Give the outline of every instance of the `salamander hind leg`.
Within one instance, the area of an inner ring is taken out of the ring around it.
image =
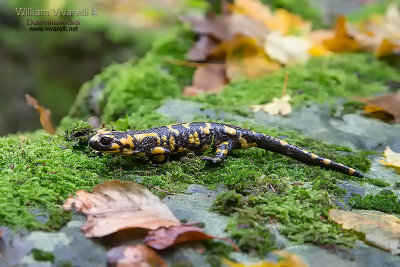
[[[215,154],[214,157],[211,158],[211,157],[202,156],[201,159],[215,164],[218,163],[222,162],[226,157],[228,153],[232,150],[234,146],[234,142],[231,140],[227,141],[226,141],[217,146],[217,149]]]

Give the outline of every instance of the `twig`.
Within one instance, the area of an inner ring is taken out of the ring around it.
[[[284,86],[282,92],[281,98],[282,98],[286,95],[288,80],[289,76],[289,72],[287,70],[285,73],[285,77]]]
[[[149,184],[147,184],[148,186],[152,188],[160,191],[170,195],[174,195],[174,194],[169,192],[156,187]]]
[[[226,65],[223,63],[206,63],[192,62],[179,60],[171,58],[165,58],[165,61],[175,64],[190,67],[196,67],[210,65]]]

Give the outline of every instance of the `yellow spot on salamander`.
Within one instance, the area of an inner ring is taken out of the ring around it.
[[[119,145],[117,143],[113,143],[111,147],[110,148],[111,150],[115,150],[119,149]]]
[[[162,139],[165,143],[167,140],[167,136],[165,135],[164,136],[163,134]]]
[[[228,126],[226,126],[224,127],[226,132],[231,135],[236,135],[236,130],[235,129]]]
[[[287,146],[288,144],[288,143],[282,140],[279,140],[280,144],[283,146]]]
[[[195,138],[198,137],[198,133],[197,132],[193,132],[195,133],[193,134]]]
[[[110,131],[102,130],[104,129],[100,129],[95,133],[97,134],[101,134],[110,133]]]
[[[353,168],[349,168],[349,174],[354,174],[355,170]]]
[[[174,145],[175,147],[175,141],[174,137],[171,136],[169,140],[170,145],[170,149],[171,151],[175,149]]]
[[[155,148],[150,152],[153,154],[161,154],[165,153],[165,149],[161,147],[157,147]]]
[[[141,152],[136,155],[139,157],[144,157],[145,155],[145,153],[143,152]]]
[[[241,144],[241,148],[243,149],[247,149],[248,148],[257,146],[257,144],[255,143],[248,143],[246,139],[241,136],[240,135],[239,140]]]
[[[312,153],[311,156],[312,159],[316,159],[318,156]]]
[[[189,143],[194,143],[195,142],[194,138],[195,137],[191,134],[190,133],[188,139],[189,137]]]
[[[208,145],[203,145],[202,149],[200,150],[204,151],[208,150],[210,146]]]
[[[182,153],[190,152],[190,150],[186,148],[180,147],[179,147],[177,151],[177,152]]]
[[[328,159],[324,159],[323,162],[325,165],[329,165],[331,162],[332,161]]]
[[[303,149],[301,150],[306,154],[310,153],[306,150],[304,149]]]
[[[127,145],[131,148],[135,147],[134,146],[133,141],[133,137],[129,135],[128,134],[126,138],[121,138],[120,141],[122,144],[122,145],[127,146]]]
[[[157,138],[158,141],[159,139],[159,137],[157,133],[153,132],[150,133],[136,134],[134,136],[139,142],[143,141],[144,138],[149,137],[153,137]]]
[[[129,155],[127,156],[132,155],[133,152],[132,149],[126,148],[124,148],[122,153],[124,154],[122,155]]]
[[[161,155],[157,157],[157,161],[159,162],[163,162],[165,160],[165,156],[163,155]]]
[[[216,153],[221,152],[226,155],[228,152],[228,150],[226,149],[217,149]]]
[[[186,124],[181,124],[182,126],[188,129],[190,129],[189,123],[184,123]]]
[[[206,128],[205,126],[205,128],[201,127],[201,130],[206,134],[210,134],[210,132],[211,124],[209,123],[205,123]]]
[[[178,135],[179,135],[179,131],[176,129],[172,128],[172,125],[167,125],[166,127],[172,132]]]

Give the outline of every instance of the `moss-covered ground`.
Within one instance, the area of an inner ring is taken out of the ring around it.
[[[180,98],[184,86],[190,85],[194,69],[170,63],[169,58],[183,60],[193,40],[193,36],[187,28],[178,25],[172,34],[158,41],[147,55],[137,63],[130,62],[111,66],[82,87],[75,103],[59,129],[60,135],[50,136],[41,131],[19,135],[12,135],[0,139],[0,184],[0,222],[16,229],[56,229],[68,220],[68,215],[61,212],[61,203],[78,189],[89,190],[95,185],[105,180],[116,179],[140,182],[162,197],[163,193],[152,188],[159,188],[172,193],[183,193],[189,184],[202,184],[212,188],[224,188],[227,192],[218,197],[214,208],[232,218],[227,230],[243,250],[258,254],[265,253],[275,247],[275,241],[266,224],[276,224],[281,233],[296,243],[334,244],[350,246],[356,237],[350,232],[341,230],[328,219],[327,211],[334,206],[332,198],[340,199],[347,191],[337,186],[338,182],[350,180],[369,183],[383,187],[389,186],[377,177],[368,177],[363,180],[328,170],[303,164],[289,158],[254,148],[234,151],[222,166],[210,166],[192,154],[157,166],[149,165],[139,159],[105,154],[95,154],[87,148],[85,141],[93,132],[89,126],[77,121],[97,115],[107,126],[120,130],[129,129],[142,129],[172,122],[155,111],[163,103],[172,98]],[[321,58],[313,58],[307,64],[290,67],[289,89],[292,96],[294,108],[303,105],[310,101],[320,103],[334,103],[338,98],[365,97],[387,90],[390,82],[399,81],[399,71],[369,54],[344,54]],[[251,118],[250,105],[264,103],[281,94],[285,69],[262,79],[230,83],[221,94],[200,96],[193,99],[219,111],[223,110]],[[320,155],[353,167],[367,174],[371,164],[366,151],[351,151],[345,147],[327,144],[317,140],[305,138],[298,133],[231,121],[231,123],[278,137]],[[394,204],[386,212],[400,213],[396,197],[390,193],[382,193],[378,196],[355,196],[349,203],[357,208],[378,209],[385,200]],[[69,127],[66,137],[61,133]]]

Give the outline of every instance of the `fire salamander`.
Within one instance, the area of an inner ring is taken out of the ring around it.
[[[141,157],[146,157],[153,161],[162,162],[171,154],[205,151],[211,147],[216,150],[215,157],[200,157],[204,160],[214,163],[218,163],[224,160],[229,152],[235,149],[246,149],[252,147],[257,147],[283,155],[297,160],[307,164],[320,166],[346,174],[362,178],[364,174],[354,169],[326,158],[321,157],[284,141],[265,134],[225,124],[204,122],[193,122],[191,123],[182,123],[162,126],[145,130],[121,132],[119,131],[109,131],[99,130],[89,141],[89,146],[95,150],[100,152],[117,153]]]

